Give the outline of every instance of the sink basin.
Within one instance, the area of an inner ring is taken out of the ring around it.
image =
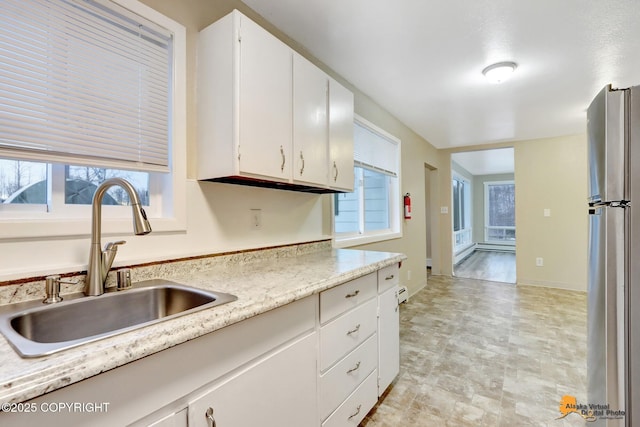
[[[190,313],[235,301],[236,297],[230,294],[206,291],[164,280],[155,279],[136,283],[130,290],[108,293],[95,297],[83,297],[49,305],[40,305],[34,308],[24,309],[0,314],[0,331],[22,357],[35,357],[49,354],[103,338],[108,337]]]

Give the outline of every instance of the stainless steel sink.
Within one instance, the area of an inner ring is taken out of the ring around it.
[[[234,301],[236,297],[230,294],[206,291],[164,280],[155,279],[134,284],[129,290],[109,293],[95,297],[82,297],[50,305],[25,309],[22,304],[21,309],[0,314],[0,331],[21,356],[26,357],[42,356],[100,339],[180,316]]]

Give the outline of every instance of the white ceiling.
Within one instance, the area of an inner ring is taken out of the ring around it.
[[[557,136],[585,132],[586,111],[591,100],[604,85],[611,83],[617,88],[640,84],[640,3],[636,0],[286,0],[243,0],[246,4],[438,148]],[[519,65],[512,79],[500,85],[488,84],[480,72],[487,66],[499,61],[514,61]]]
[[[514,173],[514,148],[502,148],[500,149],[483,150],[453,153],[450,158],[464,168],[473,175],[486,175],[497,174]]]

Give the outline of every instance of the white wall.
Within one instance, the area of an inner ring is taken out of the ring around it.
[[[323,198],[328,197],[311,194],[187,180],[187,230],[176,232],[154,232],[145,236],[136,236],[131,233],[118,235],[103,235],[102,242],[126,239],[127,243],[119,248],[114,267],[151,261],[300,242],[312,241],[331,237],[323,233]],[[0,281],[32,276],[85,270],[88,259],[90,225],[89,220],[78,222],[78,227],[86,235],[67,238],[52,238],[8,241],[0,239]],[[251,228],[250,209],[261,208],[263,224],[260,229]]]

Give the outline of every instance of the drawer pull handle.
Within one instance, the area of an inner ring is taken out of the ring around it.
[[[354,371],[358,370],[361,364],[361,363],[359,360],[356,365],[352,368],[347,371],[346,373],[349,374]]]
[[[210,407],[206,410],[206,418],[209,427],[216,427],[216,422],[213,416],[213,414],[214,410]]]
[[[357,324],[355,328],[347,332],[347,335],[350,335],[358,332],[360,328],[361,325],[359,324]]]
[[[385,277],[385,280],[391,280],[395,277],[392,273],[391,275]]]
[[[355,291],[346,295],[345,298],[352,298],[357,296],[360,292],[359,290],[355,290]]]
[[[348,419],[349,420],[350,420],[358,415],[360,412],[362,406],[361,404],[357,406],[357,408],[356,412],[349,416]]]

